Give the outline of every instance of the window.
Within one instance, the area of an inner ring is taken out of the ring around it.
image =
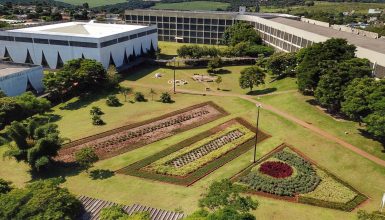
[[[103,47],[101,48],[113,45],[117,43],[117,39],[113,39],[113,40],[106,41],[101,43],[101,47]]]
[[[21,42],[32,43],[32,41],[33,43],[32,38],[22,37],[15,37],[15,41],[17,42]]]
[[[5,41],[14,41],[14,37],[10,36],[0,36],[0,40]]]
[[[66,46],[70,45],[68,43],[68,41],[60,40],[49,40],[51,45],[55,45]]]
[[[170,22],[176,22],[176,18],[174,17],[170,17]]]
[[[177,19],[177,23],[182,23],[183,22],[183,18],[178,17]]]
[[[70,46],[81,47],[92,48],[96,48],[98,47],[97,43],[85,42],[70,41]]]
[[[137,34],[133,34],[132,36],[131,34],[129,38],[131,39],[129,40],[134,39],[138,37]]]
[[[189,18],[183,18],[184,23],[189,23]]]
[[[119,44],[121,42],[128,41],[129,39],[129,37],[127,36],[122,37],[118,38],[118,39]]]
[[[150,16],[150,21],[156,21],[156,16]]]
[[[49,44],[49,40],[48,39],[34,38],[34,43],[43,44]]]

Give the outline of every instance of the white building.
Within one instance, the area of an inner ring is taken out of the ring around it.
[[[6,57],[17,63],[28,63],[40,65],[54,69],[60,68],[67,60],[79,58],[94,59],[102,63],[106,69],[111,63],[118,67],[128,63],[130,55],[140,55],[149,51],[151,47],[157,49],[157,26],[126,25],[74,22],[56,24],[19,29],[0,31],[0,57]]]
[[[21,64],[5,62],[0,62],[0,89],[8,96],[16,96],[21,94],[27,91],[33,91],[40,94],[43,90],[43,81],[42,83],[43,75],[43,68],[39,65]]]

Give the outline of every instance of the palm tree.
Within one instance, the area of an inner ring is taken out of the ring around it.
[[[152,102],[153,100],[153,96],[157,94],[154,89],[151,88],[149,94],[150,92],[151,98]]]
[[[121,86],[120,88],[120,92],[125,98],[125,102],[127,102],[127,96],[133,92],[132,88]]]
[[[5,134],[10,141],[8,142],[9,150],[5,151],[4,157],[12,157],[19,161],[23,161],[29,164],[33,171],[37,171],[46,166],[51,162],[51,158],[57,155],[57,153],[64,141],[59,135],[58,126],[51,123],[47,123],[43,124],[39,121],[35,119],[31,119],[25,122],[19,122],[15,121],[11,123],[11,125],[7,126],[5,130]]]

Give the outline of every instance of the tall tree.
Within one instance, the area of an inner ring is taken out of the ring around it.
[[[264,79],[265,79],[266,74],[264,72],[260,67],[256,66],[252,66],[244,69],[241,71],[241,75],[239,79],[239,83],[241,88],[244,89],[249,88],[251,92],[252,91],[254,86],[258,86],[265,83]]]
[[[351,59],[355,57],[355,53],[356,47],[347,43],[346,39],[337,39],[333,38],[324,42],[316,43],[311,46],[302,49],[297,53],[298,65],[296,69],[297,75],[298,88],[302,93],[313,94],[317,86],[321,76],[325,74],[329,69],[334,67],[340,62]]]
[[[35,119],[31,119],[24,122],[13,122],[8,126],[6,128],[6,136],[13,141],[8,144],[9,148],[5,153],[4,156],[12,157],[19,161],[27,162],[33,171],[39,171],[50,164],[52,157],[56,156],[64,140],[59,137],[59,133],[58,126],[52,123],[40,124],[42,122]]]
[[[294,68],[296,67],[297,61],[296,54],[294,53],[289,53],[279,52],[281,53],[276,53],[267,59],[266,66],[267,69],[271,71],[273,75],[274,75],[278,78],[282,78],[288,76],[294,76],[295,74]]]
[[[262,44],[262,39],[258,33],[256,31],[252,25],[245,22],[238,22],[233,25],[227,28],[224,33],[223,36],[223,40],[225,44],[230,46],[234,46],[239,43],[244,42],[249,42],[253,44]]]

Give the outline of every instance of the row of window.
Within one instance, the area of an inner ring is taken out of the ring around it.
[[[131,21],[136,22],[136,21],[141,22],[157,22],[157,23],[161,22],[182,23],[206,24],[210,24],[215,25],[219,24],[220,25],[231,25],[233,24],[233,20],[229,19],[223,19],[215,18],[211,19],[203,18],[199,18],[179,17],[157,16],[139,15],[126,15],[126,21],[131,22]]]
[[[158,34],[161,35],[171,35],[176,36],[174,35],[181,36],[187,36],[196,37],[213,38],[222,38],[223,34],[224,33],[208,32],[204,32],[188,31],[184,31],[166,30],[158,30]]]
[[[152,29],[152,30],[141,32],[137,34],[133,34],[128,36],[126,36],[111,40],[107,41],[101,43],[101,48],[113,45],[119,43],[134,39],[148,35],[150,35],[156,33],[157,33],[157,29]]]
[[[157,25],[159,29],[160,29],[164,28],[169,29],[188,30],[193,31],[197,30],[202,31],[202,30],[207,31],[212,31],[217,32],[215,31],[224,32],[226,28],[226,26],[219,26],[201,25],[185,25],[167,24],[169,23],[165,24],[158,23]]]
[[[80,47],[93,48],[98,48],[98,44],[97,43],[87,42],[73,41],[59,40],[48,39],[38,38],[18,37],[8,36],[0,36],[0,41],[11,41],[28,43],[45,44],[53,45],[66,46]],[[115,39],[103,42],[100,45],[102,48],[105,47],[118,43],[126,41],[147,35],[153,34],[157,32],[156,28],[151,30],[128,36],[122,37]]]

